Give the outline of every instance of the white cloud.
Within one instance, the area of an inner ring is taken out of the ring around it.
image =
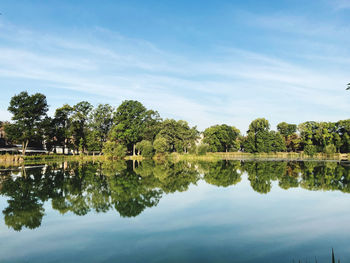
[[[119,104],[123,99],[136,99],[141,101],[148,107],[158,110],[164,118],[170,117],[188,120],[193,125],[198,125],[200,129],[216,123],[229,123],[245,131],[252,118],[263,116],[272,118],[273,122],[283,121],[298,122],[305,121],[306,117],[314,119],[323,119],[325,115],[320,115],[320,109],[328,109],[330,113],[326,115],[332,120],[343,118],[349,105],[347,97],[343,95],[344,85],[348,80],[349,63],[341,70],[335,70],[331,66],[307,65],[302,59],[291,61],[256,52],[234,48],[219,47],[210,51],[216,54],[214,59],[204,56],[198,60],[195,56],[174,54],[160,49],[151,43],[142,40],[126,38],[117,33],[99,28],[93,30],[88,37],[84,34],[67,38],[38,32],[19,29],[12,25],[2,25],[0,33],[0,39],[4,40],[0,45],[0,86],[5,79],[34,80],[52,87],[81,92],[82,96],[87,93],[97,95]],[[330,65],[337,65],[338,61],[324,53],[321,58]],[[300,116],[300,107],[304,108],[305,114]],[[311,51],[310,56],[314,55]]]

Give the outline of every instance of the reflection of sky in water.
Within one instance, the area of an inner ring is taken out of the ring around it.
[[[63,215],[51,209],[51,202],[45,203],[45,214],[40,227],[34,230],[24,229],[20,232],[16,232],[6,226],[1,219],[0,246],[0,261],[13,262],[143,262],[292,262],[293,258],[312,261],[316,255],[320,262],[330,262],[330,249],[334,246],[336,254],[344,262],[350,259],[350,245],[348,241],[350,230],[348,226],[350,217],[350,195],[339,192],[310,191],[299,188],[283,190],[274,182],[270,193],[263,195],[253,191],[248,180],[243,176],[242,181],[236,185],[227,188],[212,186],[200,180],[197,186],[193,186],[186,192],[164,195],[156,207],[148,208],[135,218],[121,218],[116,211],[96,214],[92,212],[85,216],[80,217],[70,213]],[[8,204],[1,197],[0,204],[2,211]]]

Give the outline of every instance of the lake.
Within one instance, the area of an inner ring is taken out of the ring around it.
[[[89,163],[66,162],[7,168],[0,168],[0,207],[2,218],[0,222],[0,262],[195,262],[306,262],[327,262],[331,262],[331,249],[334,248],[336,256],[344,263],[350,261],[350,165],[333,162],[240,161],[156,163],[152,161],[134,162],[115,161]]]

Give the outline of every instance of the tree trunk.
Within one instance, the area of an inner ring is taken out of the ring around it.
[[[133,156],[135,156],[135,144],[133,144]]]

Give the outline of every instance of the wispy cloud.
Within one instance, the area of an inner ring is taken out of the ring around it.
[[[148,107],[159,110],[162,116],[185,119],[202,129],[214,123],[227,123],[238,126],[244,132],[252,118],[263,116],[273,119],[275,123],[284,120],[293,122],[304,121],[306,117],[318,120],[343,118],[349,105],[347,98],[340,93],[347,82],[349,63],[341,70],[331,68],[339,62],[324,54],[322,59],[326,63],[331,63],[327,67],[308,64],[310,60],[318,60],[311,57],[296,60],[279,58],[260,52],[253,52],[239,48],[218,46],[210,50],[211,56],[186,56],[166,51],[145,40],[129,38],[112,31],[101,28],[96,28],[88,32],[62,37],[58,35],[20,29],[13,25],[3,23],[0,27],[0,85],[3,86],[8,79],[17,80],[30,80],[46,84],[53,89],[63,89],[81,92],[83,98],[85,93],[96,95],[117,106],[123,99],[136,99],[141,101]],[[320,108],[327,109],[328,115],[320,115]],[[300,108],[309,114],[300,116]],[[28,84],[25,89],[36,90]],[[0,112],[0,118],[9,117]],[[318,56],[311,52],[310,56]]]

